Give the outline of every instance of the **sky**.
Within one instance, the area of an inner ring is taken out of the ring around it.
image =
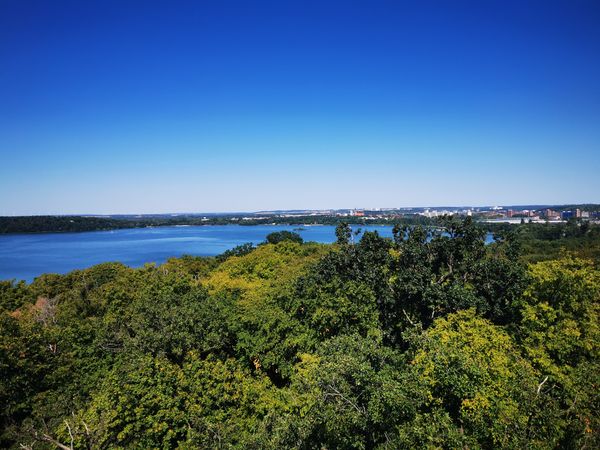
[[[406,206],[600,203],[600,2],[596,0],[534,1],[257,1],[62,1],[0,0],[0,215],[212,212],[298,209],[402,207]]]

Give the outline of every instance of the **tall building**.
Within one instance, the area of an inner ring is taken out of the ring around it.
[[[558,212],[551,209],[543,209],[541,213],[542,217],[543,217],[549,220],[555,220],[560,219],[560,215]]]
[[[561,217],[563,220],[567,220],[571,218],[577,217],[576,215],[578,210],[572,211],[574,210],[571,210],[567,211],[562,211],[561,216]]]

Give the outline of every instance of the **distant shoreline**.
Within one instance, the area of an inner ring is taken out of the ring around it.
[[[128,230],[139,230],[155,228],[177,228],[200,227],[233,226],[244,227],[267,226],[309,227],[333,226],[332,224],[318,223],[307,224],[277,223],[254,223],[250,224],[240,223],[228,223],[222,224],[206,223],[204,224],[175,224],[153,225],[127,227],[81,230],[74,231],[70,230],[42,231],[35,231],[25,232],[21,231],[13,232],[0,232],[0,236],[5,235],[33,235],[83,233],[102,232]],[[363,223],[347,222],[351,225],[372,226],[393,226],[395,223]]]
[[[450,215],[461,217],[471,216],[474,221],[488,227],[526,222],[556,224],[565,223],[564,212],[572,213],[572,218],[594,221],[598,220],[600,205],[575,205],[551,209],[535,210],[529,209],[517,210],[493,208],[484,210],[455,210],[416,208],[407,213],[396,210],[356,210],[316,211],[309,214],[303,211],[295,212],[281,212],[259,215],[259,213],[211,215],[176,215],[120,216],[105,217],[89,216],[8,216],[0,217],[0,234],[26,234],[106,231],[122,229],[175,226],[179,227],[192,226],[231,225],[247,226],[260,225],[280,225],[303,226],[336,225],[343,222],[358,225],[435,225],[439,217]]]

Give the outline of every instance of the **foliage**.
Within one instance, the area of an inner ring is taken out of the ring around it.
[[[13,233],[71,232],[166,226],[187,226],[226,225],[233,224],[245,226],[274,224],[285,225],[299,225],[310,224],[333,225],[350,221],[357,224],[388,224],[399,219],[386,217],[377,219],[358,217],[343,217],[335,215],[296,215],[292,216],[269,213],[254,217],[246,217],[240,214],[206,215],[160,215],[96,217],[82,216],[18,216],[0,217],[0,234]],[[407,225],[421,224],[425,225],[430,224],[431,219],[415,214],[401,216],[400,220]]]
[[[485,231],[471,221],[442,218],[435,228],[396,226],[392,240],[373,232],[365,232],[360,241],[346,223],[338,226],[338,243],[330,245],[297,242],[280,234],[258,247],[247,244],[216,258],[183,257],[136,269],[112,262],[62,275],[43,275],[30,284],[10,282],[0,283],[0,446],[8,448],[299,448],[596,448],[600,446],[599,329],[600,271],[593,262],[568,255],[524,267],[522,249],[528,249],[519,233],[497,230],[495,243],[485,245]]]
[[[224,261],[230,257],[235,256],[243,256],[250,253],[255,249],[254,244],[250,243],[244,243],[246,244],[239,245],[233,248],[226,251],[220,255],[218,255],[216,259],[220,262]]]
[[[0,311],[3,310],[12,311],[20,307],[25,303],[26,303],[31,294],[27,285],[24,281],[7,280],[5,281],[0,281]]]
[[[567,434],[575,436],[578,446],[595,447],[599,446],[600,420],[595,412],[600,404],[600,325],[598,321],[600,314],[600,271],[595,269],[591,262],[570,257],[559,260],[542,262],[531,267],[532,282],[524,294],[521,307],[522,318],[519,323],[517,336],[521,341],[526,354],[533,364],[547,377],[548,390],[563,404],[565,426],[569,428]]]
[[[280,242],[287,241],[293,242],[301,244],[303,241],[302,237],[297,233],[288,231],[286,230],[271,233],[266,236],[266,242],[270,244],[276,244]]]
[[[565,223],[553,224],[527,224],[518,228],[516,233],[523,248],[522,257],[527,262],[537,262],[552,259],[560,258],[563,253],[567,251],[581,257],[594,260],[596,263],[600,262],[600,225],[572,219]]]
[[[468,440],[486,448],[520,448],[537,444],[540,439],[551,440],[553,428],[549,422],[544,425],[546,429],[541,430],[531,425],[543,400],[536,390],[541,377],[522,356],[510,336],[484,319],[477,316],[473,308],[437,320],[432,328],[425,333],[422,343],[416,351],[412,363],[428,390],[428,405],[443,409]]]

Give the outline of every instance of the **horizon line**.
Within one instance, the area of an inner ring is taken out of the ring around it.
[[[174,216],[197,215],[227,215],[280,213],[291,212],[311,212],[334,211],[351,211],[355,210],[372,211],[412,210],[417,209],[466,208],[488,208],[499,207],[504,209],[510,207],[515,208],[524,207],[553,207],[576,206],[589,206],[596,205],[600,206],[600,203],[590,202],[584,202],[582,203],[563,203],[559,204],[539,203],[515,204],[459,205],[413,206],[385,207],[380,207],[366,208],[362,207],[342,208],[301,208],[279,209],[268,209],[241,211],[202,211],[194,212],[190,211],[182,212],[147,212],[143,213],[139,212],[121,213],[43,213],[21,214],[2,214],[0,217],[40,217],[44,216],[55,217],[102,217],[125,216],[161,216],[170,215]]]

